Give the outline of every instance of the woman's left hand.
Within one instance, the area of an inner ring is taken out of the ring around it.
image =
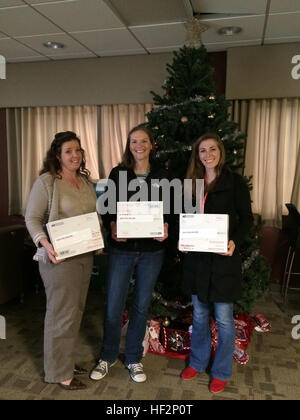
[[[164,236],[159,238],[154,238],[154,240],[161,242],[162,242],[168,238],[168,223],[164,223]]]
[[[235,244],[234,241],[230,240],[228,244],[228,251],[229,252],[225,253],[219,255],[228,256],[232,256],[234,252],[235,248]]]

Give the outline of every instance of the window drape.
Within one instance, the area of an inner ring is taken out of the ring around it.
[[[297,180],[296,175],[299,170],[300,119],[300,98],[283,99],[250,100],[249,105],[248,126],[247,131],[248,135],[245,164],[245,175],[253,175],[253,187],[252,196],[254,213],[258,213],[268,225],[281,227],[282,215],[288,213],[284,203],[291,202],[292,194],[299,199],[299,175]],[[296,205],[299,209],[300,204],[298,200]]]
[[[56,133],[62,131],[73,131],[78,135],[86,152],[87,167],[91,172],[91,177],[95,179],[99,179],[97,140],[97,106],[70,106],[68,107],[48,107],[22,108],[18,110],[7,110],[7,119],[9,123],[8,135],[7,137],[9,149],[9,166],[11,170],[9,177],[10,214],[16,213],[20,213],[24,214],[29,193],[33,183],[37,177],[40,170],[47,151]],[[19,171],[17,178],[15,175],[15,170]],[[11,141],[12,146],[9,146]],[[20,186],[21,181],[21,193]]]
[[[100,165],[103,170],[101,174],[102,177],[107,178],[112,168],[120,163],[126,144],[128,132],[136,125],[143,123],[147,120],[146,115],[154,106],[150,104],[131,104],[129,105],[124,104],[120,105],[107,105],[101,106],[100,114],[101,124],[101,134],[99,138]]]

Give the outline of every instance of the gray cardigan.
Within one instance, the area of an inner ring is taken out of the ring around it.
[[[30,193],[26,210],[25,219],[26,225],[34,243],[38,248],[40,240],[47,237],[45,229],[46,223],[59,219],[58,212],[58,205],[57,178],[54,177],[48,172],[41,175],[35,182]],[[94,189],[92,183],[88,183],[91,189],[94,193]]]

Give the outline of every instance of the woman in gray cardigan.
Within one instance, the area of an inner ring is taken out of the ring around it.
[[[47,305],[44,332],[44,356],[45,382],[52,383],[57,383],[66,390],[84,389],[85,385],[73,376],[87,372],[75,365],[74,359],[77,339],[87,296],[93,261],[93,253],[84,254],[65,260],[56,261],[55,252],[47,236],[45,224],[52,221],[94,212],[96,208],[96,197],[94,189],[89,177],[90,173],[85,167],[85,156],[79,139],[75,133],[68,131],[56,134],[47,155],[39,177],[34,183],[29,198],[25,218],[28,230],[37,248],[37,253],[35,257],[39,262],[39,269],[45,288],[47,299]]]

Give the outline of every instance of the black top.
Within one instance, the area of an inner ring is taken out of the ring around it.
[[[111,238],[110,221],[116,221],[116,207],[113,212],[102,216],[103,221],[105,228],[109,231],[108,242],[111,247],[126,251],[149,252],[154,252],[162,249],[165,247],[166,241],[160,242],[151,238],[133,239],[129,239],[125,242],[117,242]],[[131,181],[138,178],[132,169],[128,169],[124,166],[118,165],[117,167],[113,168],[109,176],[109,179],[113,180],[116,186],[116,202],[121,201],[119,191],[120,180],[119,175],[121,171],[125,171],[127,178],[126,184],[124,183],[125,189],[127,185],[127,195],[128,201],[138,191],[129,191],[128,186]],[[148,185],[148,201],[151,201],[151,180],[159,180],[166,179],[170,180],[169,172],[165,168],[161,168],[158,164],[152,162],[150,171],[145,180]],[[156,183],[152,183],[154,188],[159,187],[159,201],[162,201],[162,189]],[[164,214],[164,218],[164,222],[170,223],[170,217],[168,214]],[[164,207],[164,212],[165,213],[165,205]]]
[[[241,282],[242,278],[242,274],[241,259],[239,249],[240,245],[248,234],[253,223],[253,219],[249,189],[243,177],[228,170],[224,169],[213,190],[208,194],[205,206],[205,213],[212,214],[229,214],[229,240],[233,240],[236,246],[233,256],[224,256],[213,253],[208,253],[190,252],[184,256],[183,268],[184,288],[188,294],[194,294],[198,295],[199,300],[203,302],[233,302],[237,300],[241,297],[242,286]]]

